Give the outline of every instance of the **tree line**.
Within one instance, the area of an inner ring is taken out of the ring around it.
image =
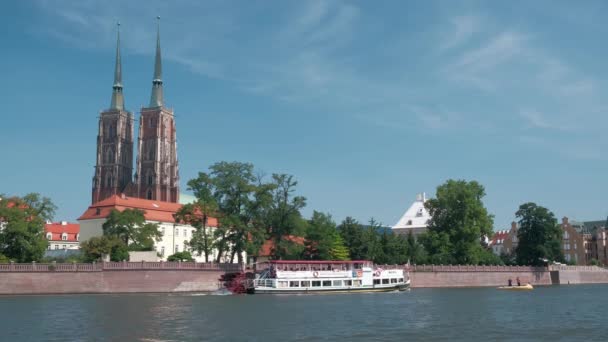
[[[493,265],[510,264],[538,265],[548,261],[564,261],[561,249],[561,231],[553,214],[547,209],[532,203],[523,203],[515,214],[519,221],[518,239],[519,243],[514,255],[495,256],[485,242],[493,234],[493,217],[484,206],[485,188],[476,181],[448,180],[437,188],[436,197],[424,203],[431,216],[427,231],[416,238],[411,233],[405,236],[394,234],[372,218],[365,225],[348,216],[338,224],[329,213],[314,211],[310,218],[304,218],[301,212],[306,206],[307,199],[297,193],[298,182],[293,175],[275,173],[269,176],[255,169],[252,163],[232,162],[219,162],[210,166],[208,172],[201,172],[186,184],[197,200],[182,206],[175,216],[176,222],[191,225],[196,229],[188,243],[189,251],[170,256],[170,260],[191,260],[190,252],[199,255],[207,262],[215,261],[244,262],[243,254],[256,256],[267,239],[272,241],[271,258],[277,259],[332,260],[371,260],[378,264],[489,264]],[[47,245],[44,235],[44,222],[51,219],[56,208],[49,199],[36,194],[31,194],[23,197],[0,201],[0,260],[27,262],[41,260]],[[97,260],[107,254],[113,260],[127,260],[129,251],[154,250],[155,243],[163,237],[158,225],[146,221],[143,212],[138,210],[112,211],[103,226],[103,235],[81,243],[82,256],[80,260],[89,261]],[[210,217],[218,220],[214,228],[209,225]]]

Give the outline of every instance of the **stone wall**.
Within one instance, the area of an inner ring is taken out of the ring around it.
[[[541,271],[537,272],[523,271],[504,272],[498,271],[474,271],[452,272],[444,272],[440,271],[436,272],[410,272],[411,288],[438,287],[478,287],[501,286],[507,285],[508,279],[511,278],[516,285],[515,280],[518,276],[522,284],[529,282],[533,285],[552,285],[551,276],[549,271]]]
[[[572,284],[579,284],[602,283],[608,283],[608,269],[595,266],[560,266],[551,268],[560,273],[558,283],[563,285]]]
[[[159,293],[182,292],[209,292],[218,290],[221,284],[220,279],[224,272],[220,271],[180,270],[125,270],[107,271],[91,272],[1,272],[0,277],[0,295],[23,294],[65,294],[88,293]]]

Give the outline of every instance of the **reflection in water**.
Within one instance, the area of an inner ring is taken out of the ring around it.
[[[144,295],[91,295],[0,297],[0,322],[4,333],[1,340],[12,341],[108,341],[197,341],[352,340],[364,341],[373,340],[535,340],[544,339],[567,340],[604,340],[598,332],[603,328],[604,309],[608,301],[604,295],[607,287],[603,285],[564,287],[540,287],[531,292],[519,293],[504,292],[493,289],[417,289],[404,293],[282,296],[262,295],[247,296],[173,295],[164,294]]]

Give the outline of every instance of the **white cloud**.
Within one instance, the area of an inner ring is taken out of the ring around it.
[[[466,15],[464,16],[457,16],[451,19],[452,28],[450,26],[450,33],[446,39],[440,44],[439,49],[441,51],[443,51],[458,47],[467,41],[475,34],[479,31],[480,25],[480,21],[478,17],[470,15]]]

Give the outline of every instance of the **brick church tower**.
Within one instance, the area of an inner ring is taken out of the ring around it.
[[[98,128],[96,164],[92,188],[92,202],[96,203],[113,195],[122,193],[132,183],[133,165],[133,115],[125,109],[123,92],[120,47],[120,33],[118,29],[113,90],[110,108],[100,113]]]
[[[176,133],[173,110],[165,107],[163,99],[163,90],[161,56],[160,39],[160,21],[157,28],[157,37],[154,73],[151,97],[149,107],[141,109],[141,115],[139,125],[137,168],[135,176],[135,197],[177,203],[179,199],[179,173],[176,146]]]

